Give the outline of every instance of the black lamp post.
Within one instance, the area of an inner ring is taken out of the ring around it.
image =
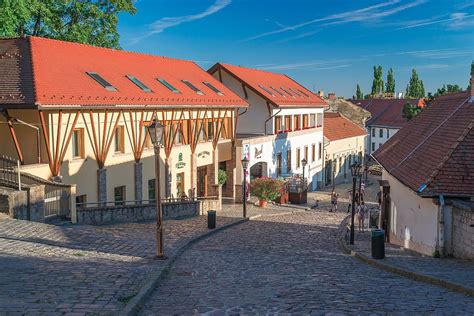
[[[351,223],[350,232],[350,244],[353,245],[354,243],[354,227],[355,207],[355,195],[357,179],[360,175],[361,167],[360,163],[355,163],[351,165],[351,174],[353,178],[352,202],[352,204]]]
[[[303,178],[303,183],[305,179],[305,166],[307,165],[307,161],[306,158],[303,158],[301,161],[302,166],[303,170],[303,174],[302,172]]]
[[[156,118],[154,122],[147,127],[150,137],[152,144],[153,142],[155,157],[155,194],[156,202],[157,224],[156,228],[157,248],[157,256],[160,260],[165,258],[163,248],[163,238],[162,215],[161,203],[160,184],[160,166],[159,162],[160,156],[160,148],[162,144],[162,138],[164,126]]]
[[[246,190],[247,192],[246,183],[246,172],[249,162],[248,158],[246,156],[241,160],[243,171],[243,202],[242,200],[243,206],[243,217],[245,218],[247,217],[246,200]]]

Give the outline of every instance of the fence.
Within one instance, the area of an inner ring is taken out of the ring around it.
[[[19,165],[19,161],[5,156],[0,156],[0,185],[11,188],[21,190],[21,181]]]

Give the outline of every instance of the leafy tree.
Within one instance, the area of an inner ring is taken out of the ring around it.
[[[383,76],[383,71],[382,66],[375,66],[373,67],[374,73],[374,77],[372,85],[372,91],[371,93],[373,97],[380,95],[384,93],[384,83],[382,78]]]
[[[360,88],[359,84],[357,84],[356,89],[356,93],[355,98],[359,100],[364,98],[364,95]]]
[[[407,86],[406,91],[406,97],[409,98],[421,98],[425,97],[425,91],[424,86],[422,80],[420,80],[417,73],[415,69],[412,69],[412,72],[409,83]]]
[[[133,0],[0,0],[0,37],[7,37],[31,35],[70,41],[106,47],[119,48],[119,35],[117,30],[119,13],[135,14],[136,10]]]
[[[386,93],[395,94],[395,80],[392,67],[388,71],[387,75],[386,88]]]
[[[409,121],[410,120],[418,114],[421,110],[421,108],[408,102],[404,105],[402,114],[404,118],[405,118]]]
[[[443,85],[442,88],[438,88],[436,93],[432,96],[436,97],[447,94],[455,93],[463,91],[462,90],[462,89],[459,85],[455,84],[454,85],[448,84],[447,85]]]

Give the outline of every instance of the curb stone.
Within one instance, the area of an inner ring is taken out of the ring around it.
[[[412,271],[391,265],[375,259],[370,258],[355,251],[350,249],[345,239],[345,235],[341,235],[343,236],[339,236],[339,245],[343,252],[361,261],[374,266],[378,268],[407,278],[415,281],[422,282],[446,288],[446,289],[464,294],[470,296],[474,297],[474,289],[460,284],[449,281],[424,274]],[[341,224],[341,226],[345,227],[344,220]]]
[[[167,276],[176,260],[192,245],[217,233],[227,229],[258,218],[263,216],[259,214],[250,217],[241,219],[223,226],[218,227],[190,240],[176,251],[174,255],[168,258],[166,263],[163,269],[159,271],[151,273],[149,277],[150,280],[143,285],[138,293],[129,301],[125,307],[119,314],[125,316],[137,315],[160,282]]]

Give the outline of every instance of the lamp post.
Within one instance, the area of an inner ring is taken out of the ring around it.
[[[358,178],[360,174],[361,166],[359,163],[355,163],[351,165],[351,174],[353,178],[352,202],[352,204],[351,223],[350,230],[350,244],[353,245],[354,243],[354,227],[355,207],[355,195],[357,179]]]
[[[303,181],[304,183],[305,175],[305,166],[307,165],[307,161],[304,157],[301,161],[302,166],[303,170],[303,174],[302,172],[303,177]]]
[[[248,158],[245,155],[244,157],[241,161],[243,170],[243,202],[242,200],[243,206],[243,217],[245,218],[247,217],[246,200],[246,189],[247,191],[246,184],[246,172],[249,162]]]
[[[164,126],[156,118],[154,122],[147,127],[150,137],[154,147],[155,159],[155,194],[156,202],[157,224],[156,228],[157,248],[157,255],[158,259],[165,259],[163,248],[163,238],[162,215],[161,203],[160,184],[160,165],[159,161],[160,157],[160,148],[162,144],[162,138]]]

